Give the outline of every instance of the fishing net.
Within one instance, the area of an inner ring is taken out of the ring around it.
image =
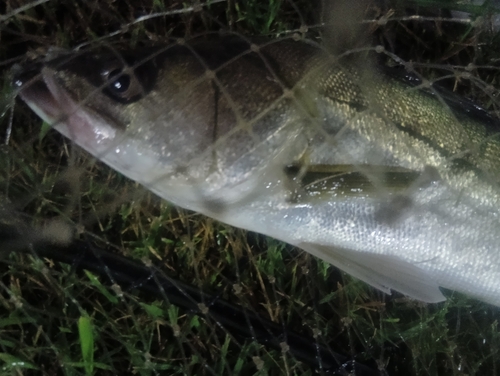
[[[428,305],[396,293],[385,294],[301,250],[266,236],[238,229],[162,200],[145,188],[119,174],[49,127],[18,98],[12,82],[15,70],[58,48],[82,51],[98,46],[108,50],[180,43],[213,35],[230,34],[245,40],[273,41],[278,39],[305,40],[348,65],[363,66],[368,73],[376,65],[416,79],[419,85],[442,88],[432,94],[441,97],[452,92],[485,108],[489,120],[499,115],[500,10],[496,2],[412,1],[368,1],[364,2],[281,0],[218,0],[203,2],[159,1],[84,1],[42,0],[29,2],[9,0],[0,5],[1,132],[0,171],[0,369],[2,374],[270,375],[497,375],[499,363],[500,334],[497,327],[498,308],[445,289],[446,302]]]

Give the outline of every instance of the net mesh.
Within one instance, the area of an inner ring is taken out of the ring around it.
[[[0,8],[0,68],[2,72],[1,122],[3,140],[0,162],[0,368],[4,374],[127,374],[244,375],[383,374],[435,375],[498,374],[499,335],[496,308],[448,290],[446,303],[424,304],[395,293],[390,297],[299,249],[265,236],[246,232],[170,204],[101,163],[42,122],[23,102],[15,99],[11,66],[33,60],[55,46],[80,51],[99,46],[116,51],[116,46],[135,47],[185,40],[224,30],[240,37],[301,38],[325,48],[330,55],[356,65],[366,58],[383,66],[401,66],[424,83],[438,84],[476,102],[494,116],[499,114],[498,90],[500,49],[498,11],[496,3],[421,1],[380,1],[353,3],[338,1],[218,1],[189,3],[177,1],[70,2],[54,0],[28,2],[8,0]]]

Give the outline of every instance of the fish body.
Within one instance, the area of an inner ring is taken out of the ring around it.
[[[444,301],[439,285],[500,306],[500,241],[499,198],[500,144],[497,124],[485,112],[464,101],[430,89],[424,90],[407,80],[386,74],[382,69],[345,64],[314,43],[290,39],[249,41],[236,36],[210,40],[200,38],[146,51],[122,51],[109,48],[60,56],[16,75],[15,82],[24,101],[43,119],[97,158],[172,203],[238,227],[268,235],[301,248],[384,291],[394,289],[424,302]]]

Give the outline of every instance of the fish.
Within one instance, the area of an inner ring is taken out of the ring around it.
[[[441,287],[460,292],[500,307],[500,137],[498,122],[483,109],[402,70],[346,60],[329,52],[325,46],[303,38],[249,39],[235,34],[216,37],[194,37],[159,46],[125,49],[106,45],[69,53],[60,53],[17,69],[12,82],[22,100],[44,121],[102,162],[171,203],[203,214],[230,225],[269,236],[300,248],[390,295],[392,289],[419,301],[435,303],[445,300]]]

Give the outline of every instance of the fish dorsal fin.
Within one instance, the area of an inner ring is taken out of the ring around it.
[[[361,280],[382,291],[390,295],[391,288],[410,297],[424,302],[433,303],[444,301],[446,299],[441,292],[437,283],[425,271],[418,267],[393,256],[373,254],[365,252],[351,251],[330,246],[326,246],[310,243],[300,243],[299,247]]]

